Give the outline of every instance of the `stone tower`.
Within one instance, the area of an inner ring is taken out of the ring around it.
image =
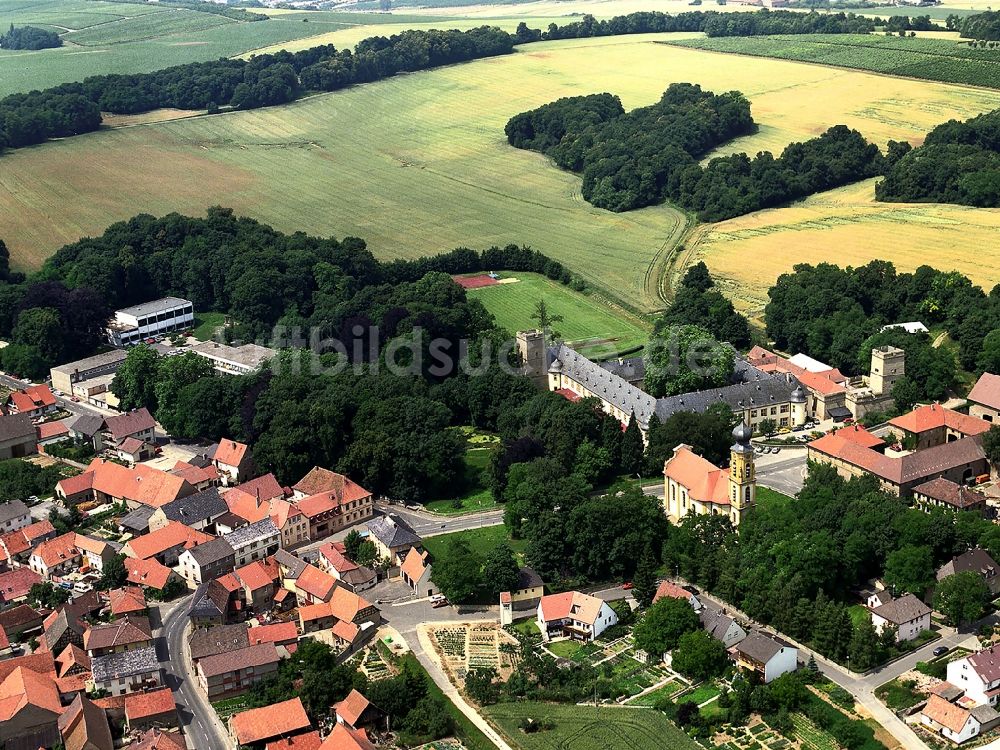
[[[732,431],[734,442],[731,449],[729,480],[731,515],[731,521],[734,527],[738,527],[742,520],[755,506],[755,496],[756,484],[755,475],[754,452],[751,442],[752,430],[746,423],[741,423]]]
[[[892,389],[896,381],[903,377],[905,373],[905,352],[901,349],[887,345],[872,349],[871,369],[869,380],[869,386],[875,395],[891,395]]]
[[[806,422],[808,417],[807,408],[807,397],[805,391],[801,385],[797,385],[790,395],[791,420],[792,426],[802,426]]]
[[[548,381],[545,340],[543,332],[536,330],[518,331],[516,335],[516,344],[522,367],[522,373],[534,382],[537,387],[543,390],[548,390]]]

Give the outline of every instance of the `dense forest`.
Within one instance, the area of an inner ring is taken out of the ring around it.
[[[625,211],[662,202],[670,193],[670,185],[685,168],[696,164],[697,159],[713,148],[737,136],[755,132],[749,101],[736,91],[717,95],[693,84],[677,83],[670,86],[657,103],[625,113],[619,99],[609,94],[565,98],[513,117],[506,125],[505,132],[511,145],[540,151],[550,156],[562,168],[583,173],[582,197],[596,206],[615,211]]]
[[[881,21],[851,14],[837,13],[821,14],[813,12],[807,14],[786,10],[773,10],[763,9],[753,13],[707,13],[704,25],[702,29],[708,37],[734,37],[767,35],[861,33],[871,33]]]
[[[976,40],[996,41],[1000,39],[1000,11],[989,11],[965,17],[957,24],[961,37]]]
[[[204,218],[141,215],[109,227],[100,237],[83,239],[60,249],[29,280],[8,270],[6,249],[0,242],[0,336],[13,342],[0,356],[3,369],[25,375],[42,375],[53,365],[91,353],[99,345],[102,325],[114,309],[170,294],[192,300],[197,310],[224,312],[238,323],[228,334],[246,341],[268,336],[275,325],[321,330],[323,335],[352,341],[351,328],[377,326],[383,343],[407,326],[420,325],[428,335],[452,339],[454,333],[481,329],[486,313],[478,304],[433,312],[454,302],[450,286],[438,279],[441,275],[499,269],[538,272],[566,284],[574,280],[564,266],[529,248],[510,246],[479,251],[462,248],[434,257],[378,263],[359,238],[323,239],[300,234],[284,235],[252,220],[236,218],[230,210],[215,208]]]
[[[718,221],[782,203],[878,174],[884,169],[886,158],[859,133],[840,125],[811,140],[788,145],[779,157],[762,151],[753,160],[744,153],[712,159],[704,168],[697,161],[713,148],[737,136],[755,132],[749,102],[738,92],[716,95],[691,84],[672,84],[657,104],[625,112],[618,98],[608,93],[564,98],[513,117],[504,128],[510,145],[539,151],[551,157],[561,168],[583,173],[582,196],[593,205],[615,211],[626,211],[669,200],[698,214],[702,221]],[[891,150],[888,159],[897,158],[898,150]]]
[[[63,44],[62,40],[56,32],[32,26],[15,27],[12,23],[9,30],[0,36],[0,48],[12,50],[38,50],[59,47]]]
[[[951,120],[936,127],[928,135],[921,146],[909,151],[886,171],[886,178],[876,185],[875,192],[877,200],[893,202],[941,202],[983,207],[1000,207],[1000,110],[995,110],[964,121]]]
[[[958,364],[970,371],[996,368],[1000,363],[1000,286],[987,293],[958,272],[943,272],[923,265],[912,273],[898,273],[890,262],[873,261],[863,267],[841,269],[833,264],[796,265],[791,273],[782,274],[768,293],[770,300],[765,309],[766,332],[780,350],[795,352],[803,351],[849,374],[867,373],[872,345],[891,344],[906,350],[906,377],[901,380],[900,407],[916,399],[941,399],[955,383],[956,361],[949,347],[934,347],[926,334],[908,334],[898,329],[879,333],[884,325],[918,320],[929,326],[942,326],[958,346]]]

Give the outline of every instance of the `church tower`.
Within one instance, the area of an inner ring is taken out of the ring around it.
[[[738,527],[743,519],[755,507],[755,492],[756,488],[754,452],[751,442],[752,430],[744,421],[734,429],[732,433],[734,440],[731,450],[729,480],[731,515],[731,521],[734,527]]]

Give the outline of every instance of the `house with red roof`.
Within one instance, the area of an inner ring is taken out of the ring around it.
[[[169,521],[167,525],[148,534],[128,541],[121,550],[125,556],[144,560],[154,559],[168,568],[177,565],[179,556],[183,551],[208,542],[215,538],[202,532],[192,529],[177,521]]]
[[[32,586],[42,582],[42,578],[38,573],[28,568],[22,567],[0,574],[0,605],[8,606],[12,604],[25,601]]]
[[[165,731],[155,728],[142,733],[132,744],[126,746],[126,750],[188,750],[183,735],[173,731]]]
[[[269,742],[265,746],[265,750],[319,750],[323,742],[318,731],[314,731],[283,738]]]
[[[214,451],[210,451],[212,464],[225,479],[226,485],[236,485],[248,479],[252,474],[253,467],[252,452],[246,444],[229,439],[221,439]]]
[[[154,558],[142,559],[130,557],[125,557],[124,563],[127,573],[127,579],[128,583],[138,586],[162,591],[170,581],[180,579],[179,575],[172,569],[167,567]]]
[[[293,582],[297,599],[300,604],[308,604],[326,602],[330,600],[337,585],[336,579],[312,565],[304,563]]]
[[[243,587],[247,603],[257,611],[261,612],[269,610],[275,594],[280,585],[280,569],[272,556],[263,560],[258,560],[235,570],[235,575]]]
[[[161,728],[178,727],[178,719],[175,702],[170,687],[163,687],[149,692],[132,693],[125,696],[125,708],[126,728],[127,732],[131,732],[156,727]]]
[[[439,593],[439,589],[431,579],[432,569],[429,552],[412,546],[408,552],[399,569],[403,580],[414,592],[419,597],[430,597]]]
[[[237,487],[225,492],[224,499],[231,513],[249,523],[255,523],[269,517],[279,531],[283,548],[293,548],[309,541],[309,520],[297,506],[280,497],[268,499],[262,497],[274,489],[264,487],[262,496],[252,494]]]
[[[984,372],[980,377],[968,395],[969,409],[970,416],[976,417],[992,424],[1000,423],[1000,375]]]
[[[159,507],[177,499],[195,493],[195,488],[181,477],[154,468],[145,464],[139,464],[129,467],[101,459],[94,459],[83,473],[59,481],[56,486],[56,496],[68,504],[77,504],[89,499],[104,504],[126,502],[129,508],[134,509],[142,505]]]
[[[384,712],[373,704],[359,691],[352,689],[350,693],[342,700],[334,704],[331,709],[335,716],[338,723],[344,725],[351,730],[364,729],[374,729],[385,728],[385,722],[386,716]]]
[[[252,709],[234,714],[229,721],[229,731],[237,745],[258,745],[312,731],[312,727],[300,699],[297,697],[292,699],[265,707]]]
[[[96,705],[83,695],[78,693],[71,704],[57,720],[64,747],[70,750],[114,750],[114,743],[107,717],[104,710]]]
[[[43,446],[48,445],[66,440],[70,438],[70,431],[67,422],[63,420],[55,420],[37,425],[38,441],[38,446]]]
[[[45,519],[31,524],[15,531],[0,535],[0,570],[10,567],[15,567],[26,565],[32,550],[39,542],[54,538],[58,534],[49,519]]]
[[[247,634],[250,646],[264,643],[271,643],[278,647],[296,646],[298,642],[298,628],[295,622],[277,622],[249,628]]]
[[[8,414],[23,414],[33,418],[41,417],[48,413],[56,411],[58,407],[55,397],[47,384],[29,386],[23,389],[10,392],[5,405]]]
[[[947,663],[947,682],[964,691],[966,696],[976,705],[987,705],[996,707],[1000,696],[1000,645],[995,645]]]
[[[309,520],[310,539],[319,540],[350,526],[370,519],[373,514],[374,504],[371,492],[365,489],[346,476],[321,467],[315,467],[293,486],[293,501]]]
[[[345,588],[337,586],[329,601],[299,607],[299,626],[303,634],[316,633],[329,631],[329,635],[333,642],[352,651],[357,648],[373,635],[381,619],[381,612],[376,606]]]
[[[966,437],[979,435],[989,430],[991,424],[985,420],[949,409],[937,403],[920,406],[907,413],[889,420],[891,426],[902,433],[904,446],[911,449],[920,450],[956,441]]]
[[[104,431],[106,435],[105,443],[116,447],[121,445],[128,438],[155,445],[155,432],[156,422],[147,408],[143,407],[118,415],[104,418]]]
[[[317,564],[320,569],[331,575],[341,584],[356,592],[360,592],[372,587],[377,583],[377,573],[366,567],[357,565],[346,556],[343,542],[330,542],[320,547]]]
[[[376,750],[375,746],[369,739],[365,729],[353,730],[338,722],[322,744],[319,750]]]
[[[565,637],[588,642],[600,636],[608,628],[618,623],[618,617],[612,608],[601,599],[576,591],[542,596],[537,609],[537,624],[546,641],[556,638]]]
[[[61,741],[58,723],[59,717],[64,711],[55,681],[54,667],[44,671],[35,671],[20,659],[12,659],[2,663],[6,668],[0,681],[0,745],[7,747],[53,747]],[[48,655],[50,665],[52,655]]]
[[[148,604],[142,589],[136,586],[125,586],[109,591],[109,602],[112,616],[116,618],[131,615],[148,615]]]
[[[659,583],[653,599],[654,604],[658,601],[665,598],[671,598],[680,599],[688,602],[696,612],[702,610],[702,604],[697,596],[676,584],[668,580],[664,580]]]

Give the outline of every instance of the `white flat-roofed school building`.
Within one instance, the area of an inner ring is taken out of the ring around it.
[[[113,346],[123,347],[140,343],[143,339],[193,326],[193,306],[190,301],[174,297],[166,297],[160,299],[133,306],[116,311],[114,317],[107,325],[108,340]]]

